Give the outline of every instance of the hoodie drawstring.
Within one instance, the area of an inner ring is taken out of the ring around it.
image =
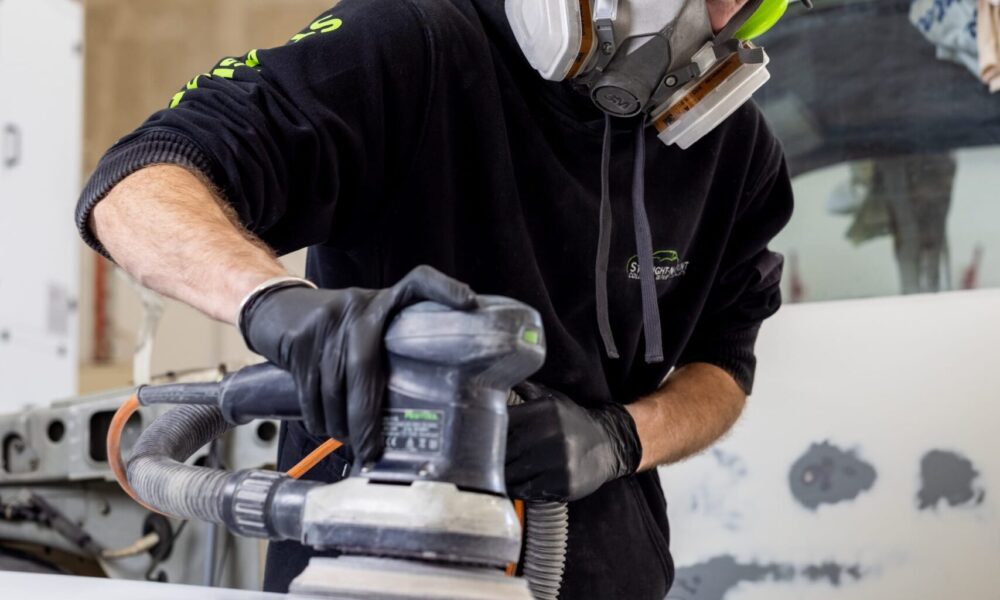
[[[650,363],[658,363],[664,360],[662,346],[660,317],[655,279],[651,231],[645,207],[645,122],[640,118],[637,130],[632,195],[635,233],[641,283],[643,318],[645,338],[645,362]]]
[[[611,329],[609,313],[607,277],[613,220],[610,198],[610,187],[609,183],[611,147],[611,119],[610,115],[605,115],[605,128],[603,142],[601,164],[601,204],[599,221],[600,225],[596,266],[596,297],[598,325],[608,358],[617,359],[619,356]]]
[[[661,323],[655,279],[651,231],[645,207],[645,122],[640,118],[637,130],[632,195],[637,254],[639,262],[645,344],[645,362],[650,363],[663,362]],[[601,164],[601,192],[600,227],[596,265],[596,304],[599,329],[608,358],[617,359],[619,355],[611,329],[609,311],[607,278],[613,222],[610,194],[611,118],[606,114]]]

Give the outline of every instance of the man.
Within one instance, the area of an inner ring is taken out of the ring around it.
[[[755,107],[746,105],[687,151],[661,144],[642,116],[608,120],[578,83],[545,81],[528,63],[500,0],[344,0],[284,46],[222,61],[212,74],[195,79],[145,125],[116,144],[103,159],[81,199],[77,217],[83,236],[145,285],[240,327],[250,347],[295,374],[308,430],[291,424],[282,435],[279,466],[285,470],[329,435],[348,441],[353,452],[339,453],[311,475],[331,481],[379,457],[379,415],[385,384],[381,334],[390,317],[406,305],[427,298],[461,309],[475,305],[474,292],[510,296],[536,307],[544,318],[548,349],[546,365],[521,392],[529,402],[511,411],[506,478],[512,497],[570,500],[570,539],[562,598],[663,598],[673,578],[666,505],[654,467],[676,462],[709,446],[734,424],[751,389],[754,367],[753,346],[760,323],[779,306],[780,259],[765,247],[791,216],[791,191],[781,151]],[[307,562],[307,551],[293,544],[272,544],[265,588],[282,591]],[[274,256],[309,246],[308,282],[289,278]],[[722,30],[744,2],[712,0],[706,4],[712,30]]]

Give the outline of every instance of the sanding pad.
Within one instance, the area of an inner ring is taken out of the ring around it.
[[[415,558],[423,561],[502,567],[517,560],[520,552],[521,526],[510,500],[494,495],[462,490],[449,483],[420,481],[407,485],[379,483],[360,477],[353,477],[341,482],[312,490],[307,494],[303,516],[303,543],[315,548],[332,548],[354,555]]]
[[[291,583],[290,595],[350,600],[412,600],[417,598],[431,600],[531,600],[532,596],[524,579],[509,577],[498,569],[451,566],[396,559],[350,556],[336,558],[313,558],[304,572]]]

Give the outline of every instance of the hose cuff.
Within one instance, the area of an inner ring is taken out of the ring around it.
[[[236,318],[237,326],[247,347],[252,351],[257,352],[249,339],[247,318],[259,300],[270,293],[282,289],[293,287],[307,287],[313,289],[319,289],[314,283],[306,279],[292,276],[282,276],[269,279],[260,284],[245,296],[239,305]]]

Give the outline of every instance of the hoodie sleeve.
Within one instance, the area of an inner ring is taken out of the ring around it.
[[[134,132],[119,140],[101,160],[77,204],[76,221],[83,238],[95,249],[107,255],[86,224],[93,209],[124,177],[153,164],[176,164],[198,173],[214,185],[222,198],[233,207],[244,226],[281,254],[351,233],[345,215],[355,217],[374,210],[386,186],[396,185],[409,166],[406,150],[419,142],[429,97],[432,66],[430,43],[418,11],[408,0],[344,0],[311,23],[285,46],[222,59],[210,72],[194,77],[172,98],[167,109],[156,113]]]
[[[784,257],[768,249],[768,244],[788,223],[792,213],[793,196],[789,174],[780,145],[771,137],[765,165],[757,172],[764,173],[745,195],[748,200],[738,214],[724,253],[721,265],[707,303],[692,336],[679,361],[678,366],[698,362],[713,364],[730,373],[747,395],[752,392],[756,363],[754,348],[759,330],[763,321],[777,312],[781,304],[780,286]]]

